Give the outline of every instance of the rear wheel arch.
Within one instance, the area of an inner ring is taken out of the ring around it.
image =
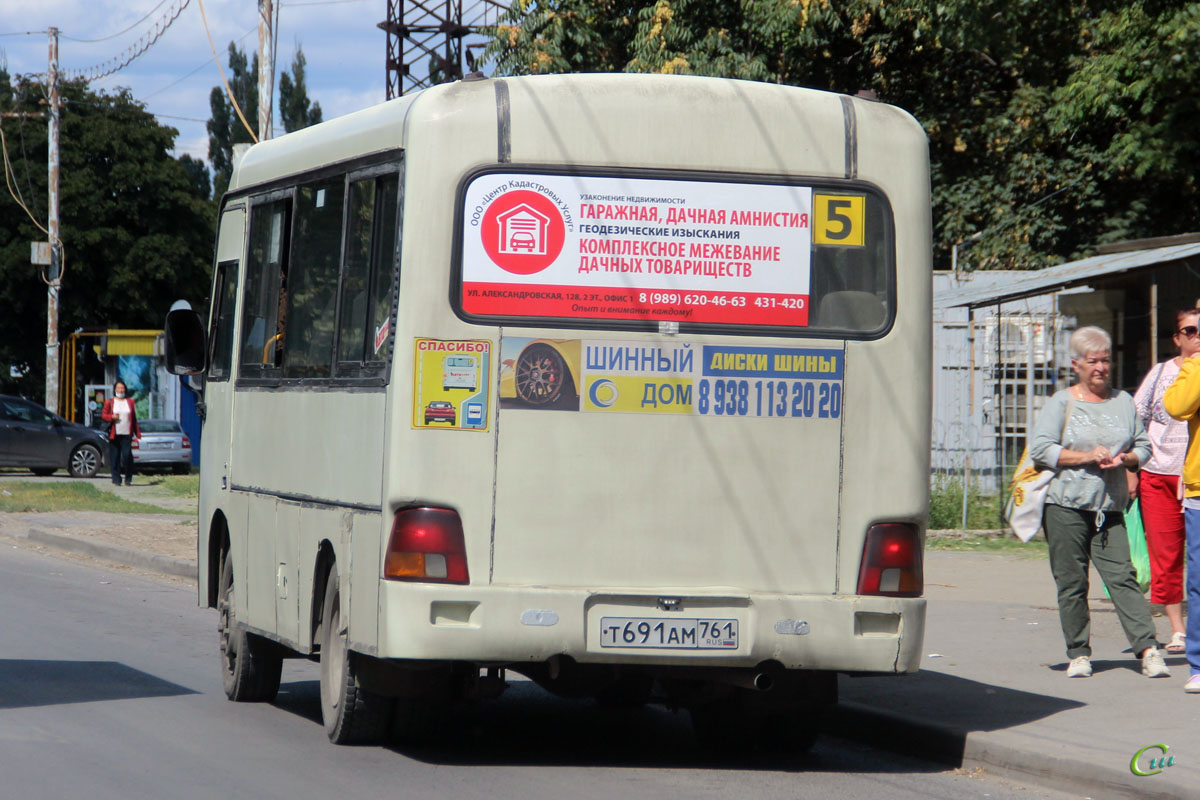
[[[332,543],[326,539],[321,542],[318,548],[313,573],[313,589],[310,599],[310,612],[309,616],[311,639],[315,646],[320,640],[320,631],[326,588],[331,569],[337,561],[336,556]]]
[[[223,512],[217,510],[211,520],[208,540],[207,587],[207,599],[208,607],[213,608],[217,607],[220,573],[225,554],[230,550],[230,541],[228,525]]]

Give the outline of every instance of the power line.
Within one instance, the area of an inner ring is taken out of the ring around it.
[[[60,70],[60,77],[67,79],[81,79],[87,83],[110,75],[123,69],[153,46],[180,15],[191,0],[172,0],[173,6],[155,24],[153,29],[119,55],[100,64],[83,69]],[[34,81],[42,81],[48,77],[46,73],[24,76]]]
[[[95,43],[109,40],[121,36],[139,25],[154,14],[160,8],[170,0],[161,0],[156,6],[135,22],[119,32],[104,37],[93,39],[83,39],[72,37],[68,35],[59,33],[61,37],[74,41],[82,43]]]

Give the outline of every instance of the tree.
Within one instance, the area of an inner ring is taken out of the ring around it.
[[[213,87],[210,96],[210,119],[206,126],[209,136],[209,159],[213,172],[213,195],[216,199],[223,195],[232,176],[233,162],[233,145],[253,142],[253,138],[229,101],[223,86]],[[258,111],[258,90],[257,79],[259,64],[257,53],[249,63],[245,53],[241,52],[233,41],[229,43],[229,68],[228,81],[231,92],[242,112],[247,124],[253,128],[257,127]]]
[[[296,53],[291,65],[291,73],[285,70],[281,75],[279,81],[279,108],[281,121],[286,132],[292,132],[322,122],[322,111],[319,103],[309,101],[306,85],[306,60],[301,47],[297,44]]]
[[[1195,226],[1198,208],[1194,181],[1198,160],[1195,48],[1200,4],[1153,0],[912,0],[903,4],[871,0],[627,0],[521,0],[497,27],[487,52],[500,74],[588,71],[624,71],[712,75],[793,84],[853,94],[863,89],[912,112],[930,137],[937,262],[946,266],[952,245],[980,231],[983,235],[970,251],[972,265],[1031,269],[1086,254],[1095,243],[1121,238],[1177,233]]]
[[[201,307],[208,291],[215,210],[207,194],[207,174],[196,160],[175,159],[171,154],[178,131],[162,125],[125,89],[112,94],[92,92],[81,81],[61,84],[60,232],[64,253],[63,288],[60,303],[60,331],[67,332],[86,326],[159,329],[171,302],[184,297]],[[0,184],[0,309],[0,390],[41,399],[45,383],[46,285],[29,261],[29,242],[47,239]],[[44,227],[47,202],[47,129],[43,119],[0,119],[8,144],[8,154],[24,203]],[[14,85],[0,69],[0,111],[43,112],[44,86],[26,81]],[[18,377],[11,377],[8,366],[14,367]]]

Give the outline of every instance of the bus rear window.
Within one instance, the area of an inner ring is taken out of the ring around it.
[[[458,313],[469,321],[588,328],[657,328],[675,322],[681,330],[714,330],[743,334],[862,337],[880,334],[891,324],[894,281],[892,215],[883,196],[876,189],[858,182],[793,183],[566,174],[486,170],[469,177],[460,191],[455,292]]]

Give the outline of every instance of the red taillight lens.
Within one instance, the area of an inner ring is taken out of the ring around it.
[[[183,449],[190,449],[191,447],[190,440],[185,434],[182,438],[182,445],[181,445]]]
[[[132,441],[131,445],[132,449],[139,449],[139,441],[137,438],[133,438]]]
[[[910,597],[920,596],[923,592],[923,558],[917,527],[911,524],[901,523],[885,523],[874,525],[868,530],[861,563],[858,584],[858,594]]]
[[[401,510],[395,516],[384,564],[384,577],[393,580],[452,583],[461,584],[469,583],[464,536],[461,520],[457,512],[441,508],[420,507]]]

